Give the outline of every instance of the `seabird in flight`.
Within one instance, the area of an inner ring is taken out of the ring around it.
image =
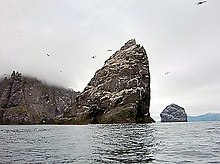
[[[169,74],[171,72],[167,71],[169,72],[165,72],[165,75]]]
[[[200,1],[195,4],[200,5],[208,1]]]
[[[94,59],[96,58],[96,55],[91,57]]]

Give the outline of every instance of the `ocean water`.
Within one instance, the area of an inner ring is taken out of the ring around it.
[[[128,124],[94,125],[19,125],[0,125],[0,163],[78,163],[86,164],[103,163],[155,163],[153,164],[166,163],[196,163],[200,164],[213,163],[220,163],[220,122],[194,122],[190,123],[165,123],[143,124]]]

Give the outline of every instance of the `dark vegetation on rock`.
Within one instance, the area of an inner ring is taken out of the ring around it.
[[[13,72],[10,78],[6,78],[0,82],[0,124],[39,124],[43,123],[60,124],[78,124],[101,123],[149,123],[154,121],[150,116],[149,108],[150,106],[150,75],[148,59],[146,52],[143,46],[136,44],[136,40],[130,40],[109,58],[101,69],[97,71],[82,93],[77,92],[58,87],[49,86],[36,79],[28,77],[24,77],[18,72]]]
[[[161,122],[187,122],[187,115],[184,108],[179,106],[175,104],[171,104],[169,105],[162,111],[160,115],[161,119]]]

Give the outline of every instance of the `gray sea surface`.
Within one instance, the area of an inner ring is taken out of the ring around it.
[[[165,123],[143,124],[117,124],[95,125],[0,125],[0,163],[78,163],[86,164],[93,163],[155,163],[153,164],[166,163],[196,163],[200,164],[213,163],[220,163],[220,122],[193,122],[189,123]]]

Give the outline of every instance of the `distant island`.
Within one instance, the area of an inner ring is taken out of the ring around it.
[[[188,120],[189,122],[204,121],[220,121],[220,113],[206,113],[206,114],[195,116],[188,116]]]

